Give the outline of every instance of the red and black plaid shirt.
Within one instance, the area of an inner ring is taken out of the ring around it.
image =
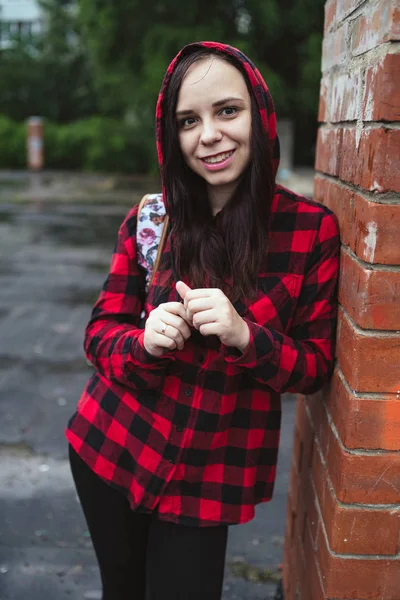
[[[144,273],[137,261],[136,239],[137,207],[131,210],[121,226],[109,273],[86,330],[85,351],[95,370],[86,387],[66,431],[68,440],[86,463],[107,482],[127,495],[132,509],[144,512],[157,511],[160,519],[188,525],[201,526],[242,523],[254,517],[254,504],[271,499],[274,484],[280,431],[282,392],[314,393],[330,376],[333,367],[337,306],[336,293],[340,247],[337,221],[329,209],[277,186],[272,206],[265,269],[259,276],[257,299],[250,302],[244,299],[234,306],[250,328],[250,343],[244,354],[220,343],[216,336],[204,337],[195,329],[182,351],[171,351],[159,359],[153,358],[144,348],[140,317],[143,307],[147,315],[160,303],[178,300],[175,288],[170,282],[171,270],[170,241],[166,242],[159,271],[147,296],[143,302]],[[272,123],[273,104],[268,95],[269,108],[268,119]]]

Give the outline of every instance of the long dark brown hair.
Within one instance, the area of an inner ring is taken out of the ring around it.
[[[173,73],[162,102],[162,145],[164,157],[162,175],[171,216],[172,257],[175,272],[180,278],[185,277],[192,287],[219,287],[234,302],[241,297],[252,298],[256,293],[258,276],[265,260],[268,238],[268,220],[274,191],[275,181],[271,158],[271,144],[262,123],[258,105],[244,69],[237,59],[210,48],[200,48],[180,60]],[[234,194],[217,219],[213,218],[205,180],[192,171],[185,162],[180,148],[177,123],[175,115],[179,91],[185,75],[192,63],[211,55],[226,61],[239,70],[244,77],[251,99],[252,128],[251,137],[251,161],[246,169]]]

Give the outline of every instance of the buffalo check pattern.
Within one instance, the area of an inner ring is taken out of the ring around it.
[[[137,232],[137,206],[130,210],[120,228],[108,275],[85,331],[84,351],[95,369],[65,430],[67,439],[91,469],[112,486],[127,496],[133,510],[146,513],[157,512],[159,519],[190,526],[207,526],[242,523],[254,518],[254,505],[271,499],[275,480],[281,417],[281,393],[287,392],[311,394],[319,389],[330,376],[333,368],[337,307],[337,285],[340,241],[337,222],[330,210],[277,185],[270,213],[268,246],[262,271],[259,275],[257,297],[250,300],[243,298],[234,306],[249,325],[250,344],[244,353],[223,345],[216,336],[204,337],[195,329],[182,351],[171,351],[158,360],[147,353],[143,345],[142,310],[146,317],[160,302],[177,301],[175,286],[171,284],[172,264],[170,240],[166,241],[159,269],[146,295],[146,272],[138,255]],[[168,201],[160,196],[156,213],[162,218],[168,208]]]

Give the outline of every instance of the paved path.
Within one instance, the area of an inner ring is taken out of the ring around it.
[[[0,600],[74,600],[98,598],[99,580],[90,540],[75,493],[66,459],[67,453],[63,431],[89,374],[82,350],[83,329],[106,273],[117,230],[126,209],[105,202],[75,203],[34,200],[27,203],[8,203],[3,188],[0,198],[0,513]],[[277,485],[273,501],[258,507],[256,519],[248,524],[231,528],[223,600],[266,600],[273,597],[276,584],[268,581],[268,569],[275,573],[281,560],[295,406],[294,397],[284,398],[284,416]]]

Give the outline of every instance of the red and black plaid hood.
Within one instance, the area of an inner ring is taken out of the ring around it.
[[[164,78],[158,99],[156,111],[156,135],[158,159],[161,168],[163,164],[162,131],[162,102],[173,72],[180,61],[189,54],[202,47],[216,49],[224,54],[232,56],[242,64],[254,93],[259,109],[263,124],[271,142],[272,151],[273,171],[275,176],[279,166],[280,151],[279,148],[279,139],[277,135],[276,121],[276,117],[273,100],[269,90],[260,72],[248,57],[239,50],[231,46],[216,42],[196,42],[185,46],[172,61],[168,68]],[[165,198],[165,189],[164,191],[164,201],[168,210],[168,205]]]

